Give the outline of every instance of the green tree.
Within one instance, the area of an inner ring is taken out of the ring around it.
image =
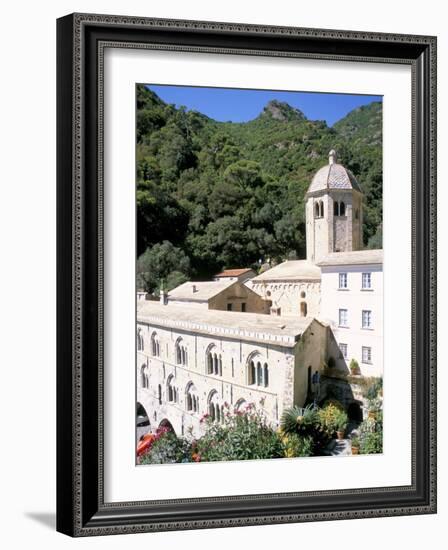
[[[167,285],[171,287],[168,290],[187,280],[188,275],[190,271],[190,262],[187,256],[181,249],[176,247],[170,241],[163,241],[162,243],[158,243],[153,246],[148,248],[137,260],[137,284],[147,292],[152,294],[157,293],[160,288],[162,281],[166,281]]]

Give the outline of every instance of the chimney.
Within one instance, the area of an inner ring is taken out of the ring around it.
[[[337,163],[337,154],[335,150],[333,148],[329,153],[329,165]]]
[[[197,286],[193,284],[192,287],[192,292],[195,293],[197,292]]]
[[[164,283],[163,278],[161,282],[160,295],[160,303],[164,305],[167,305],[168,301],[168,297],[164,289]]]

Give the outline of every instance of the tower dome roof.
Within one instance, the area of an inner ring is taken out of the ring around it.
[[[337,156],[335,151],[331,150],[329,153],[329,163],[318,170],[314,176],[308,189],[308,193],[329,189],[353,189],[359,192],[361,192],[358,182],[352,172],[346,168],[341,164],[337,163]]]

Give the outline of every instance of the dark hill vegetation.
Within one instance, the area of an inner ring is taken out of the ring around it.
[[[137,91],[137,252],[139,256],[145,252],[138,265],[138,271],[146,275],[139,278],[139,284],[156,293],[162,278],[178,283],[186,277],[208,278],[224,267],[256,266],[261,261],[282,261],[286,258],[305,258],[305,225],[304,198],[313,174],[328,161],[328,151],[333,148],[337,150],[340,161],[356,175],[364,194],[364,245],[381,246],[382,194],[382,126],[381,103],[374,103],[353,111],[331,128],[323,121],[309,121],[301,111],[279,101],[270,101],[257,118],[245,123],[217,122],[198,112],[164,103],[155,93],[140,85]],[[157,272],[147,274],[155,267]]]

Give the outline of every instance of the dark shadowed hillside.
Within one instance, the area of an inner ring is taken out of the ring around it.
[[[138,255],[146,254],[139,260],[139,271],[147,273],[147,266],[151,266],[152,274],[139,282],[151,292],[157,292],[162,278],[167,286],[173,286],[188,277],[206,278],[225,267],[240,266],[257,266],[261,260],[281,261],[285,259],[305,256],[304,196],[315,171],[328,161],[328,151],[335,147],[340,161],[355,174],[364,193],[364,245],[381,246],[382,190],[382,104],[376,102],[353,111],[331,128],[323,121],[309,121],[301,111],[279,101],[270,101],[257,118],[245,123],[217,122],[197,112],[169,105],[143,86],[139,86],[137,92],[137,193]]]

